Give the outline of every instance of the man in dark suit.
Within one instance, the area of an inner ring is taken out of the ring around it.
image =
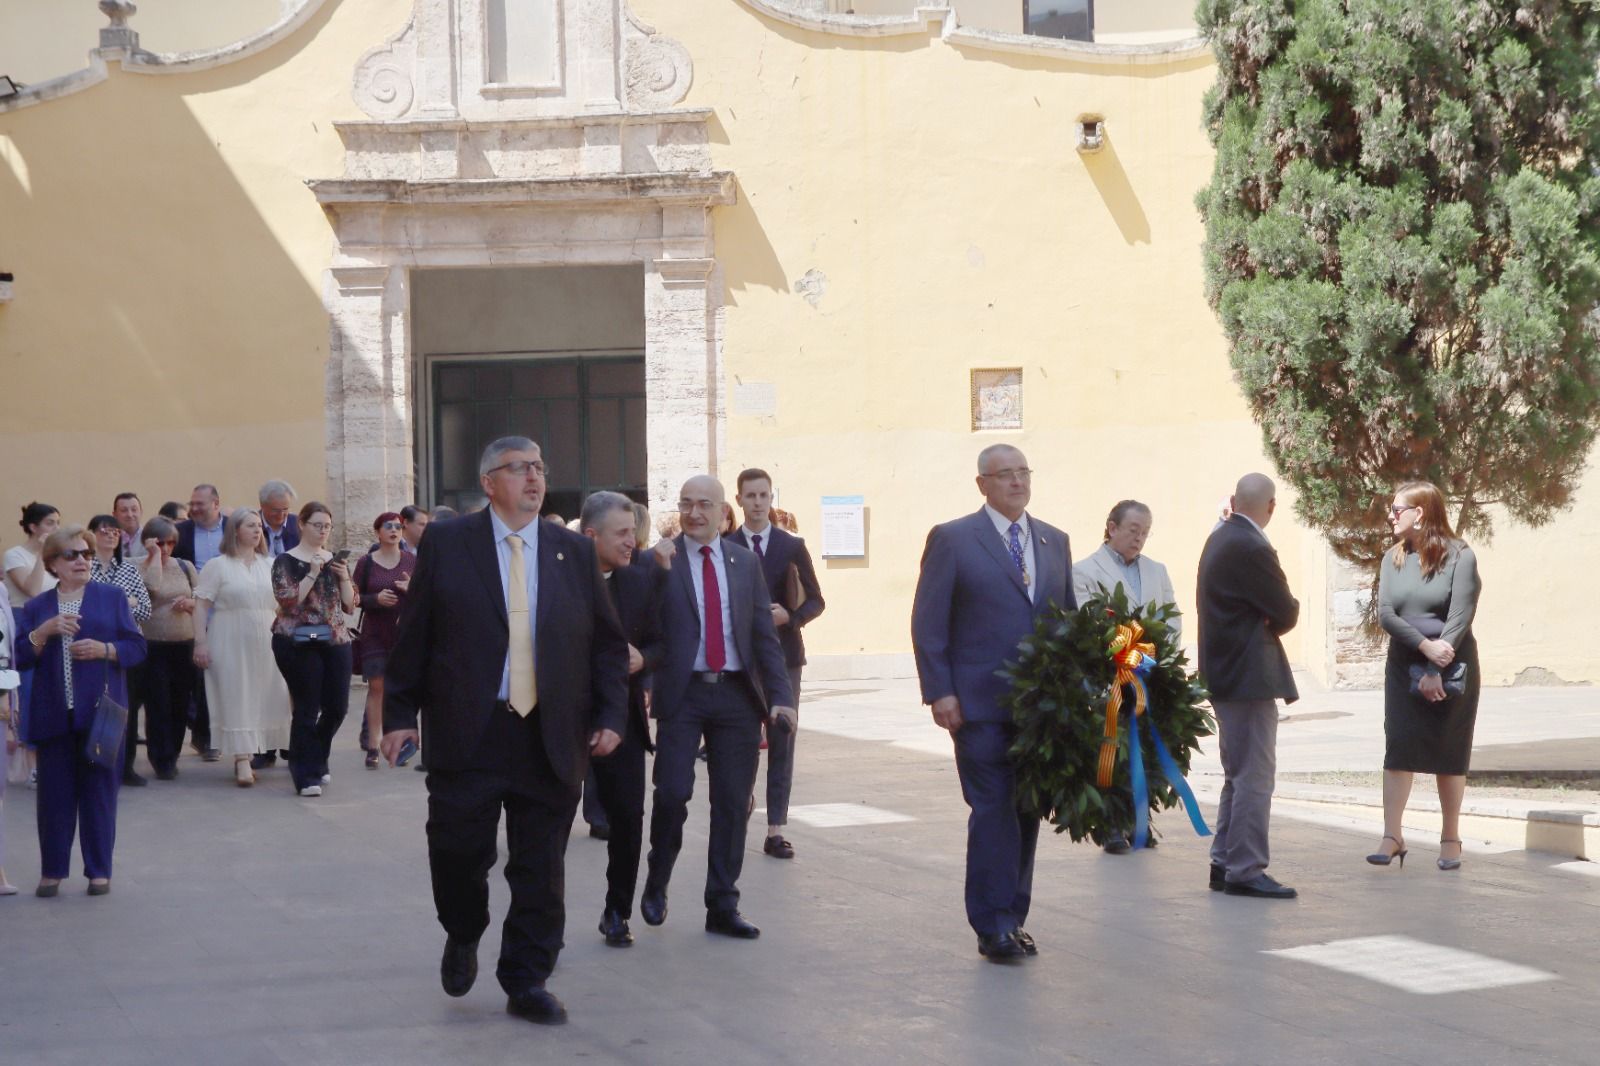
[[[1249,474],[1240,480],[1231,502],[1232,515],[1213,530],[1205,545],[1199,565],[1197,599],[1199,674],[1210,691],[1218,725],[1218,741],[1224,776],[1211,855],[1210,888],[1231,894],[1269,898],[1295,898],[1296,891],[1267,875],[1270,809],[1275,780],[1275,746],[1278,718],[1277,699],[1294,702],[1298,692],[1280,637],[1296,625],[1299,607],[1264,530],[1275,511],[1275,486],[1264,474]]]
[[[669,567],[654,569],[658,597],[659,645],[644,654],[653,665],[651,714],[658,719],[648,874],[639,906],[649,925],[662,925],[667,913],[667,887],[682,844],[682,832],[694,783],[696,754],[703,737],[707,749],[710,802],[708,873],[704,896],[707,931],[751,940],[760,930],[739,914],[737,880],[741,871],[763,719],[773,728],[794,728],[795,712],[782,651],[772,619],[771,602],[755,554],[718,535],[724,507],[724,489],[716,479],[702,475],[687,480],[679,496],[683,532],[675,543],[676,558]]]
[[[995,673],[1034,628],[1037,619],[1054,605],[1074,609],[1068,536],[1026,513],[1031,494],[1031,472],[1018,448],[997,444],[984,449],[979,455],[977,485],[986,502],[977,513],[933,528],[927,540],[913,607],[912,636],[923,700],[931,705],[934,722],[952,733],[963,796],[969,806],[965,898],[968,919],[978,938],[980,954],[998,963],[1037,953],[1033,939],[1022,929],[1028,914],[1039,819],[1018,809],[1013,765],[1008,753],[1016,731],[1002,702],[1006,683]]]
[[[608,945],[623,948],[634,943],[629,926],[642,849],[645,788],[645,752],[652,750],[644,692],[650,666],[640,649],[657,648],[654,581],[649,570],[629,565],[637,542],[632,502],[620,493],[602,491],[591,494],[583,505],[579,526],[592,541],[610,600],[628,643],[629,688],[627,725],[621,743],[610,755],[592,760],[584,797],[586,806],[594,795],[609,826],[606,904],[598,927]]]
[[[798,710],[805,654],[801,628],[822,613],[825,606],[811,557],[803,540],[771,524],[772,482],[766,471],[752,467],[738,474],[737,495],[745,522],[731,537],[742,546],[749,548],[758,556],[772,602],[772,616],[783,648],[792,697]],[[768,828],[763,852],[781,860],[794,858],[794,847],[784,837],[792,787],[797,730],[768,732],[767,811]],[[797,602],[789,601],[798,590]]]
[[[267,542],[267,553],[273,559],[297,546],[300,540],[300,532],[297,516],[291,512],[296,495],[292,486],[281,480],[269,480],[260,487],[258,496],[264,536]]]
[[[173,551],[173,557],[190,562],[198,570],[220,553],[224,524],[219,492],[213,484],[201,484],[194,487],[189,504],[189,518],[177,522],[178,542]],[[197,677],[193,695],[191,727],[191,746],[208,762],[218,761],[221,753],[212,743],[206,688],[202,677]]]
[[[441,967],[442,984],[450,996],[466,995],[477,975],[477,943],[489,920],[487,873],[494,864],[500,811],[506,810],[509,851],[505,871],[511,894],[497,971],[511,1013],[547,1025],[566,1021],[565,1007],[544,987],[562,945],[564,925],[564,854],[589,756],[605,756],[618,746],[627,721],[627,647],[607,599],[591,540],[539,519],[547,478],[539,447],[527,438],[506,437],[489,444],[480,461],[480,480],[491,506],[463,519],[430,527],[423,540],[385,675],[383,755],[393,764],[405,742],[417,743],[419,709],[426,741],[429,858],[437,913],[447,936]]]

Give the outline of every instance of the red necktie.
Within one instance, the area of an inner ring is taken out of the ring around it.
[[[721,672],[725,664],[725,649],[721,615],[721,600],[716,571],[712,558],[712,550],[708,544],[699,548],[703,558],[702,568],[704,611],[703,625],[705,634],[706,662],[708,671]]]
[[[756,533],[753,537],[753,545],[755,554],[764,562],[764,553],[761,544],[761,535]]]

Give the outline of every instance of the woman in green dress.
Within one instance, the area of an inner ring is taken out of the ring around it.
[[[1435,774],[1442,817],[1439,870],[1455,870],[1461,866],[1460,814],[1472,744],[1480,682],[1477,647],[1471,629],[1481,587],[1473,552],[1451,532],[1441,490],[1426,481],[1401,485],[1389,510],[1396,543],[1380,564],[1379,619],[1390,639],[1385,678],[1384,838],[1368,862],[1383,866],[1406,856],[1402,820],[1415,772]]]

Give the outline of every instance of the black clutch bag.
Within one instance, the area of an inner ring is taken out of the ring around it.
[[[91,762],[105,769],[120,772],[122,767],[120,757],[121,747],[126,730],[128,711],[107,694],[103,692],[97,704],[85,743],[84,755]]]
[[[1465,693],[1467,681],[1467,664],[1460,662],[1453,662],[1450,666],[1441,670],[1431,665],[1412,664],[1409,669],[1410,677],[1409,692],[1414,695],[1420,695],[1420,685],[1425,676],[1433,674],[1441,677],[1445,691],[1448,696],[1459,696]]]

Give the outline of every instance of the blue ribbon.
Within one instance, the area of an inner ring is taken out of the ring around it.
[[[1149,794],[1143,759],[1139,721],[1153,714],[1154,708],[1148,697],[1143,678],[1154,667],[1154,661],[1147,655],[1135,670],[1135,676],[1132,682],[1147,709],[1146,715],[1130,715],[1129,769],[1135,819],[1135,828],[1132,847],[1137,850],[1145,847],[1148,839]],[[1148,729],[1162,772],[1179,797],[1197,835],[1203,837],[1211,835],[1191,790],[1154,724],[1149,722]]]

